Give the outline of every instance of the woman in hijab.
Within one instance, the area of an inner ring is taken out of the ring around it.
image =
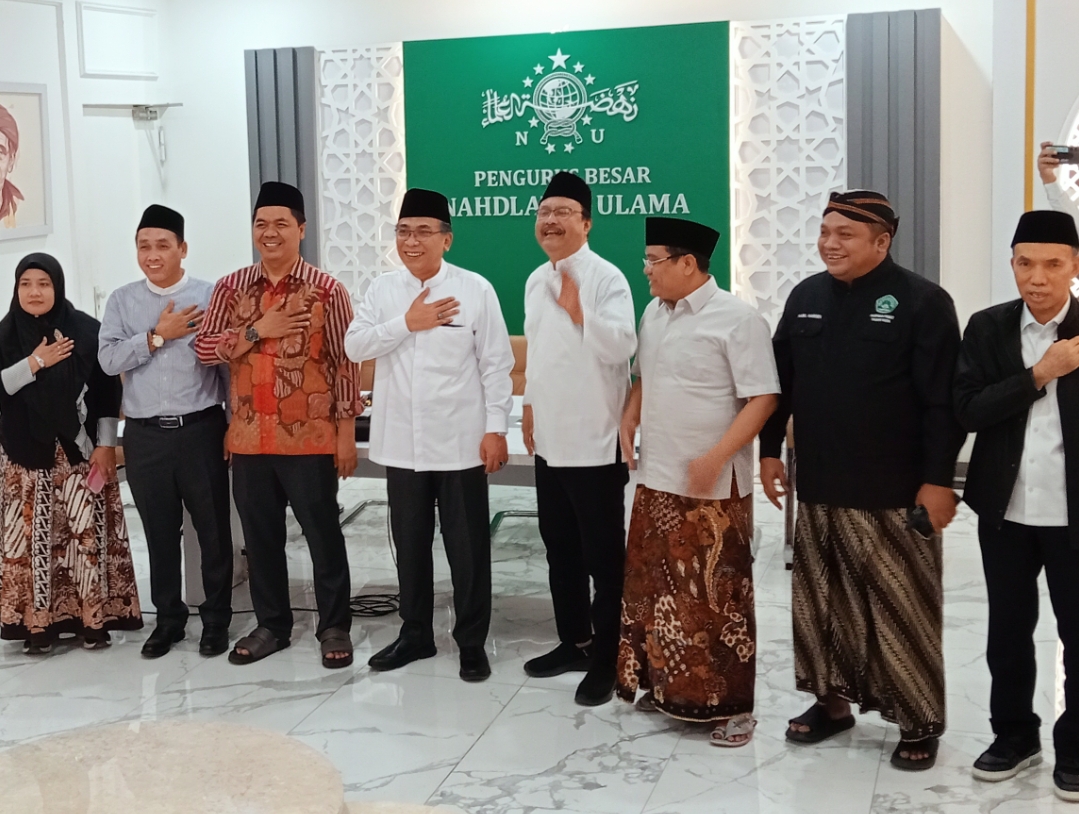
[[[0,322],[0,549],[0,638],[24,640],[26,653],[46,654],[60,633],[81,635],[85,648],[100,649],[110,644],[109,630],[131,630],[143,627],[122,505],[116,478],[115,448],[121,395],[120,379],[105,375],[97,361],[99,323],[66,300],[64,274],[56,258],[37,252],[24,258],[17,266],[14,294],[9,312]]]

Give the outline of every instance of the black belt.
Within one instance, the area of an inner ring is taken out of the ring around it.
[[[159,416],[147,418],[132,418],[126,419],[140,425],[158,427],[164,429],[177,429],[195,423],[209,417],[216,412],[221,411],[220,407],[216,405],[205,409],[184,415],[166,416]]]

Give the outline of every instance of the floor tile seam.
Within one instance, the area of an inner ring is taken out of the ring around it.
[[[672,762],[679,746],[685,736],[685,729],[679,731],[678,737],[675,741],[670,754],[666,758],[657,778],[639,811],[638,814],[644,814],[648,809],[650,803],[666,771]]]
[[[316,712],[348,684],[349,680],[347,680],[331,692],[326,693],[322,699],[301,719],[285,734],[289,737],[299,739],[294,733],[298,729]]]
[[[501,716],[524,687],[523,683],[504,703],[498,713],[494,716],[477,736],[469,747],[453,765],[425,801],[425,805],[435,805],[433,801],[449,778],[457,771],[461,763],[465,761],[467,757],[494,724]]]

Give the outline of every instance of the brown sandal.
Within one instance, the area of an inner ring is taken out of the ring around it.
[[[322,666],[331,669],[347,667],[353,663],[353,646],[349,632],[338,628],[329,628],[320,635],[320,644],[322,659]],[[329,654],[334,652],[347,652],[347,656],[343,658],[330,658]]]
[[[290,646],[290,638],[279,639],[268,628],[258,627],[250,634],[237,641],[228,657],[230,663],[240,665],[246,665],[260,660]],[[237,651],[242,648],[248,652],[243,655]]]

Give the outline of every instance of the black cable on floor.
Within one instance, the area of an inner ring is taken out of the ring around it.
[[[400,594],[387,594],[375,593],[373,594],[364,594],[353,596],[350,601],[350,610],[353,617],[372,618],[390,615],[398,612],[400,607]]]
[[[353,617],[364,618],[376,618],[397,613],[400,608],[400,592],[395,593],[381,593],[359,594],[352,597],[350,601],[350,612]],[[387,505],[386,520],[386,535],[392,558],[396,567],[397,563],[396,550],[393,542],[389,509]]]

